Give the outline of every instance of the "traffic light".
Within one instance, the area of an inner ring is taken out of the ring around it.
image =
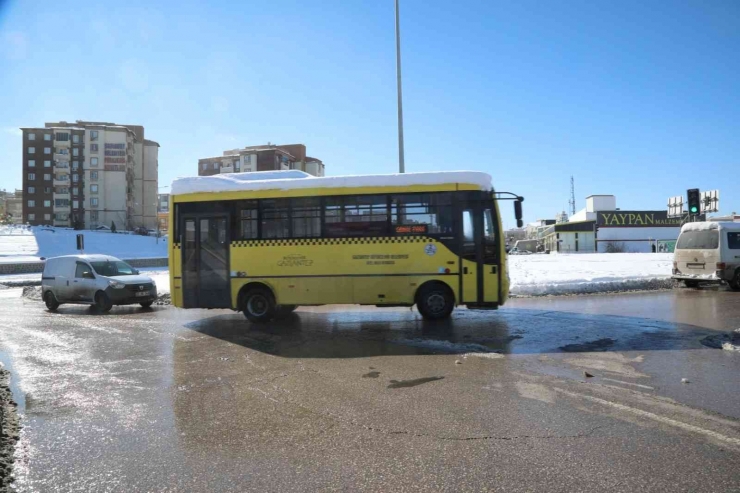
[[[692,215],[698,215],[701,209],[700,204],[700,193],[699,189],[687,189],[688,206],[689,214]]]

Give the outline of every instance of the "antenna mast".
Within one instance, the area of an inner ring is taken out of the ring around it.
[[[575,209],[575,201],[574,182],[574,178],[572,175],[570,178],[570,198],[569,202],[570,214],[571,216],[575,215],[576,210]]]

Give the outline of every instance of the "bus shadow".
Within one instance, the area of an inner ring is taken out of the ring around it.
[[[426,322],[415,313],[371,311],[363,312],[296,312],[285,318],[265,324],[251,324],[239,315],[222,315],[191,322],[186,327],[202,334],[272,355],[290,358],[352,358],[391,355],[410,355],[488,353],[516,354],[684,350],[705,348],[701,341],[706,337],[719,334],[716,330],[643,318],[523,309],[516,308],[492,312],[458,311],[448,321]]]

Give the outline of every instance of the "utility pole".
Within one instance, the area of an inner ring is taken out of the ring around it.
[[[403,123],[402,94],[401,71],[400,31],[399,4],[399,0],[395,0],[395,14],[396,36],[397,73],[398,116],[399,156],[399,173],[405,173],[404,150]]]

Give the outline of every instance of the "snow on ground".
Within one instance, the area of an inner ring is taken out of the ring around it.
[[[78,253],[76,246],[76,235],[80,233],[84,234],[85,253],[106,254],[125,259],[167,257],[167,243],[161,237],[158,243],[156,237],[106,232],[108,231],[75,231],[70,229],[36,226],[29,227],[21,226],[0,226],[0,263],[12,263],[38,261],[40,257],[51,257]]]
[[[509,256],[509,269],[511,281],[511,295],[556,295],[667,288],[674,284],[671,280],[673,253],[631,253],[595,254],[553,254],[517,255]]]

